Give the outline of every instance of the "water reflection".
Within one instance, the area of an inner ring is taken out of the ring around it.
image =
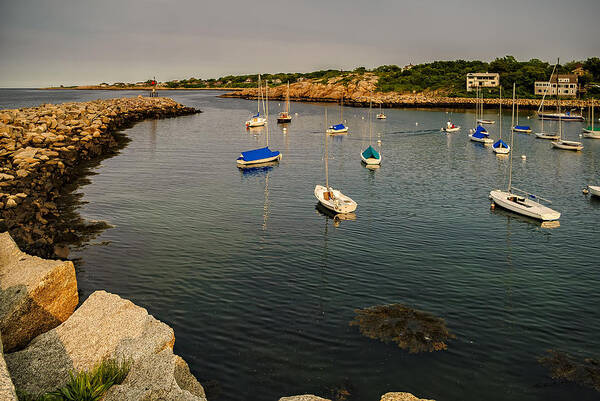
[[[491,213],[494,214],[504,216],[507,218],[507,223],[514,219],[532,226],[549,229],[560,228],[560,223],[558,220],[554,221],[542,221],[526,216],[512,212],[502,208],[498,207],[494,209],[490,209]],[[507,224],[507,230],[511,230],[510,224]]]
[[[354,212],[350,213],[336,213],[326,208],[318,202],[315,206],[316,211],[322,216],[326,217],[326,220],[332,219],[335,228],[339,227],[341,221],[352,221],[356,220],[356,215]]]

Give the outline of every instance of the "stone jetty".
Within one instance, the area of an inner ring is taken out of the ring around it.
[[[150,98],[135,97],[93,101],[81,103],[47,104],[38,107],[0,110],[0,231],[8,230],[18,244],[28,252],[43,256],[51,256],[57,251],[64,250],[59,238],[68,234],[69,227],[56,227],[53,221],[60,215],[56,202],[63,186],[72,180],[77,167],[84,161],[93,159],[114,150],[118,145],[114,133],[118,130],[143,119],[172,117],[199,113],[196,109],[184,106],[168,98]]]
[[[339,102],[343,94],[345,105],[359,107],[368,107],[371,98],[375,107],[381,105],[385,108],[399,107],[416,108],[475,108],[476,98],[459,98],[446,96],[441,92],[432,91],[419,93],[377,92],[377,85],[378,77],[372,74],[366,74],[358,79],[353,79],[347,82],[341,77],[331,78],[325,83],[317,79],[303,81],[290,84],[290,99],[295,101],[316,102]],[[222,97],[252,99],[256,99],[258,92],[257,88],[248,88],[221,95]],[[269,88],[269,99],[284,100],[287,92],[287,84]],[[518,99],[519,108],[537,110],[541,104],[541,99]],[[561,107],[566,108],[575,108],[588,107],[584,100],[561,100]],[[490,107],[499,105],[500,99],[484,99],[484,103]],[[544,103],[546,108],[551,109],[556,106],[556,100],[547,98]],[[513,99],[505,98],[501,101],[504,107],[511,107]]]

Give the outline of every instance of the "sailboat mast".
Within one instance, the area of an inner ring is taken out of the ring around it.
[[[369,111],[369,116],[368,114],[369,122],[369,143],[371,146],[372,140],[372,98],[370,98]]]
[[[258,74],[258,88],[257,107],[257,114],[261,113],[260,112],[260,104],[262,92],[261,81],[261,76],[262,75]]]
[[[290,97],[290,89],[289,80],[287,83],[287,87],[286,104],[286,113],[288,113],[289,115]]]
[[[591,102],[591,115],[592,119],[591,130],[594,131],[594,99],[592,99]]]
[[[265,84],[266,108],[265,106],[266,120],[266,145],[268,148],[269,142],[269,128],[268,119],[269,115],[268,98],[268,81],[266,81]]]
[[[326,133],[325,134],[325,163],[326,187],[327,191],[329,191],[328,178],[328,137]],[[328,124],[327,119],[327,108],[325,108],[325,128],[326,130]]]
[[[560,102],[558,78],[558,72],[557,70],[556,78],[556,84],[557,104],[557,110],[559,118],[559,129],[560,141],[562,141],[562,119],[560,106]],[[560,63],[558,57],[557,62],[557,69]]]
[[[513,83],[513,95],[512,110],[511,129],[512,132],[514,129],[515,110],[515,97],[516,83]]]
[[[519,123],[519,105],[518,100],[517,98],[516,109],[516,124],[518,127]]]
[[[512,179],[512,164],[514,148],[513,146],[514,144],[514,130],[511,129],[511,137],[510,152],[509,156],[510,160],[509,165],[509,175],[508,188],[507,192],[511,193]],[[515,99],[516,87],[516,83],[513,83],[513,121],[514,119],[514,109]]]
[[[500,103],[499,106],[499,125],[500,135],[500,139],[502,139],[502,88],[500,85],[499,94],[499,99]]]
[[[341,96],[340,111],[340,124],[343,123],[343,105],[344,95],[343,92]]]

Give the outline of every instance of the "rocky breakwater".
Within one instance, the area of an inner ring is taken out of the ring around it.
[[[386,108],[397,107],[438,108],[475,108],[477,102],[475,98],[461,98],[445,96],[443,92],[437,91],[430,91],[418,93],[377,92],[377,83],[379,78],[373,74],[366,74],[349,77],[334,77],[325,82],[318,79],[306,80],[290,84],[290,99],[295,101],[318,102],[339,102],[343,94],[345,106],[368,107],[370,99],[377,106],[381,105]],[[221,97],[256,99],[258,94],[257,88],[248,88],[221,95]],[[275,99],[284,100],[287,93],[287,84],[269,88],[269,99]],[[520,108],[537,110],[541,103],[541,99],[518,99]],[[566,108],[578,108],[587,107],[585,101],[573,99],[574,100],[561,100],[561,107]],[[500,99],[484,99],[484,103],[490,107],[499,105]],[[550,110],[556,106],[556,99],[546,99],[544,104]],[[511,107],[513,99],[505,98],[501,103],[506,107]]]
[[[143,119],[172,117],[193,114],[200,111],[182,105],[169,98],[138,98],[121,98],[80,103],[48,104],[33,108],[11,109],[0,110],[0,231],[8,230],[22,249],[41,256],[50,256],[66,242],[73,227],[61,227],[56,221],[61,215],[57,202],[63,187],[73,180],[78,167],[82,162],[96,158],[113,150],[119,146],[114,132]]]

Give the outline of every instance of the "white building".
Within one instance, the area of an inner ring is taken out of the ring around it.
[[[568,74],[562,75],[558,74],[558,84],[553,77],[552,82],[542,81],[535,81],[534,91],[535,95],[542,95],[550,96],[557,95],[557,84],[558,86],[558,94],[561,96],[576,96],[578,88],[578,76],[575,74]]]
[[[467,91],[469,92],[474,90],[478,87],[488,87],[486,88],[494,87],[498,87],[500,78],[499,73],[467,73],[466,83]]]

